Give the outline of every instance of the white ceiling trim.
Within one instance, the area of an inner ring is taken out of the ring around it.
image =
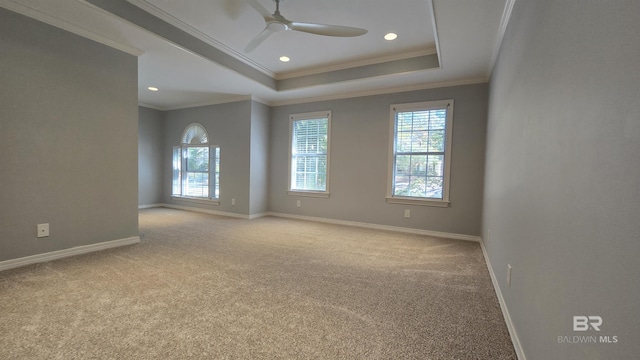
[[[280,80],[278,80],[277,91],[285,91],[300,88],[307,88],[317,86],[343,82],[354,81],[370,78],[404,74],[419,71],[438,69],[439,67],[437,56],[434,54],[418,57],[399,60],[389,62],[355,67],[312,75]]]
[[[479,78],[475,78],[459,80],[398,87],[387,89],[372,90],[359,92],[353,92],[345,94],[311,97],[300,99],[276,101],[268,101],[253,95],[244,95],[224,100],[217,100],[195,104],[167,107],[160,107],[147,104],[140,102],[138,105],[160,111],[168,111],[229,103],[248,100],[252,100],[268,106],[282,106],[300,104],[324,101],[345,99],[359,97],[379,95],[422,90],[447,87],[469,85],[488,83],[488,78],[484,77]]]
[[[269,102],[264,104],[271,106],[278,106],[300,104],[314,102],[345,99],[358,97],[378,95],[395,93],[430,89],[457,86],[479,84],[488,82],[488,77],[479,77],[477,78],[473,78],[435,83],[427,83],[423,84],[380,89],[363,91],[361,92],[352,92],[345,94],[340,94],[306,98],[300,99],[286,100]]]
[[[363,66],[379,64],[395,61],[436,54],[437,52],[436,48],[421,50],[403,53],[368,59],[337,64],[292,72],[276,75],[276,80],[281,80],[319,74],[341,70],[349,69]]]
[[[229,47],[223,43],[192,26],[184,22],[145,0],[125,0],[128,2],[167,22],[172,25],[203,41],[225,53],[248,65],[253,67],[257,70],[262,72],[272,78],[276,78],[276,74],[267,68],[245,56],[241,53]]]
[[[19,3],[14,0],[0,0],[0,6],[10,10],[37,20],[80,36],[97,42],[110,47],[138,57],[145,53],[144,51],[129,45],[124,44],[96,33],[90,30],[68,22],[64,20],[33,8],[25,4]],[[120,20],[112,14],[91,5],[81,0],[74,0],[77,2],[100,12],[106,14],[112,18]]]
[[[438,34],[437,25],[437,21],[435,15],[435,11],[434,7],[433,0],[427,0],[431,18],[431,22],[433,27],[433,32],[435,44],[435,50],[438,57],[438,62],[441,69],[443,65],[441,54],[439,38]]]
[[[492,55],[489,65],[487,73],[489,78],[490,78],[496,63],[497,59],[501,46],[510,18],[514,5],[516,0],[507,0],[504,8],[496,38]]]
[[[252,66],[223,51],[203,40],[185,31],[126,0],[84,0],[107,11],[141,28],[153,33],[169,42],[198,54],[202,57],[217,63],[254,81],[271,89],[275,90],[278,82],[273,78]]]
[[[250,95],[239,95],[239,96],[227,98],[223,100],[220,99],[185,105],[156,108],[156,109],[164,111],[177,110],[189,108],[201,107],[206,106],[223,104],[249,100],[255,99]],[[269,104],[264,103],[268,106]]]
[[[165,109],[160,107],[148,104],[141,102],[139,102],[138,105],[142,107],[153,109],[153,110],[164,111]]]

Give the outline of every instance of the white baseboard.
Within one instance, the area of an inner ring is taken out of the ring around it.
[[[154,208],[161,207],[164,205],[160,203],[156,203],[158,204],[152,204],[138,205],[138,209],[143,209]]]
[[[140,242],[140,238],[137,236],[128,238],[109,241],[93,244],[81,246],[40,254],[14,259],[4,261],[0,262],[0,271],[6,270],[42,262],[46,262],[72,256],[98,251],[116,247],[134,244]]]
[[[505,321],[517,356],[518,360],[526,360],[526,357],[524,353],[516,331],[512,321],[505,301],[498,283],[496,275],[492,267],[486,248],[485,248],[483,240],[480,237],[480,243],[483,254],[490,274],[491,280],[499,302],[502,312]]]
[[[268,215],[278,217],[295,219],[343,225],[373,229],[407,233],[444,238],[469,241],[480,242],[480,237],[471,235],[451,233],[434,231],[419,229],[402,227],[360,222],[341,220],[317,217],[313,217],[283,213],[269,212]]]
[[[181,205],[169,204],[163,203],[158,207],[162,207],[175,209],[188,211],[204,213],[209,214],[230,217],[244,219],[249,219],[253,218],[249,215],[240,214],[228,212],[213,210]]]
[[[256,214],[248,215],[219,211],[165,203],[154,207],[163,207],[181,210],[205,213],[215,215],[231,217],[250,220],[262,217],[269,216],[319,222],[365,228],[414,234],[467,241],[480,242],[480,237],[471,235],[442,232],[419,229],[369,223],[351,221],[291,214],[274,212],[265,212]]]
[[[264,213],[253,214],[248,217],[250,219],[255,219],[268,216],[271,214],[267,212],[262,212]]]

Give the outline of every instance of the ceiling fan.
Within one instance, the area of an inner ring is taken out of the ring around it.
[[[276,11],[272,14],[256,0],[245,0],[248,4],[263,16],[266,25],[264,30],[248,43],[244,50],[247,54],[252,51],[274,32],[280,32],[290,30],[299,31],[319,35],[339,37],[351,37],[360,36],[366,34],[368,30],[358,28],[343,26],[308,23],[290,21],[280,14],[279,8],[280,2],[285,0],[273,0],[276,4]]]

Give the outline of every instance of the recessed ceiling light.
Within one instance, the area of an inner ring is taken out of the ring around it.
[[[281,56],[279,59],[280,61],[285,62],[289,62],[290,60],[290,58],[286,56]]]
[[[154,92],[157,92],[159,89],[156,87],[149,86],[147,89]]]
[[[398,37],[398,35],[394,33],[389,33],[384,36],[384,39],[389,41],[394,40]]]

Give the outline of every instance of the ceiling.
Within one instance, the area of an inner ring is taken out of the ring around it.
[[[270,105],[278,105],[454,85],[486,82],[490,76],[513,0],[281,0],[280,11],[287,19],[302,22],[341,25],[368,29],[368,34],[356,37],[328,37],[293,31],[274,33],[249,54],[243,48],[266,27],[262,16],[243,0],[0,0],[1,6],[48,23],[139,57],[139,101],[142,105],[164,110],[227,102],[251,98]],[[256,0],[271,13],[275,10],[275,2],[271,0]],[[382,38],[388,32],[398,33],[397,40],[387,41]],[[284,54],[292,60],[285,63],[278,59]],[[147,90],[148,85],[160,88],[157,92]]]

